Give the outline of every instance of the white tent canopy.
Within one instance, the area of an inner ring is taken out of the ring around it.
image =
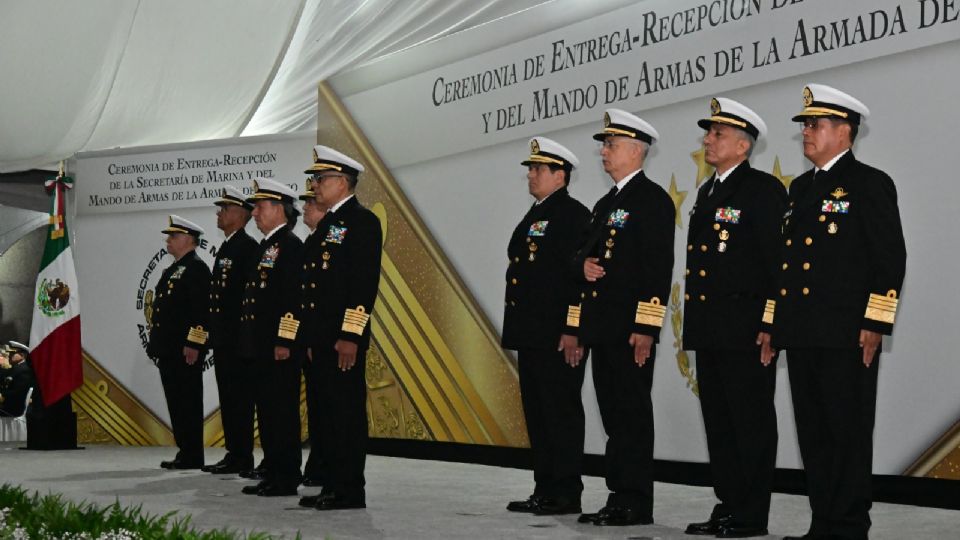
[[[376,60],[386,55],[515,13],[545,2],[541,0],[273,0],[266,2],[163,0],[1,1],[0,12],[0,173],[46,167],[79,151],[289,132],[312,127],[316,120],[316,83],[344,70]]]

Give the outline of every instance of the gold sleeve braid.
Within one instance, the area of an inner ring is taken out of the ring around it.
[[[774,320],[776,301],[768,299],[765,306],[764,313],[762,317],[762,322],[765,324],[773,324]]]
[[[635,323],[651,326],[662,327],[662,325],[666,310],[666,306],[661,305],[659,297],[654,297],[648,302],[638,301],[635,319]]]
[[[894,290],[889,290],[885,296],[873,293],[870,294],[864,317],[872,320],[889,324],[894,324],[896,312],[898,305],[897,292]]]
[[[188,332],[187,341],[201,345],[206,344],[209,334],[209,332],[205,331],[201,324],[195,327],[191,327]]]
[[[580,324],[581,309],[581,305],[569,305],[566,318],[566,326],[574,328],[578,328]]]
[[[290,340],[295,340],[296,338],[300,323],[301,322],[294,318],[293,314],[288,312],[280,320],[278,332],[278,337]]]
[[[345,332],[362,335],[371,316],[366,312],[365,307],[361,305],[354,309],[346,308],[341,330]]]

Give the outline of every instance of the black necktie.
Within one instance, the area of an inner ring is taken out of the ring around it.
[[[711,197],[718,187],[720,183],[718,176],[717,177],[716,173],[710,181],[710,185],[707,192],[707,198]]]
[[[614,185],[605,196],[601,198],[596,207],[596,211],[595,216],[599,218],[605,217],[605,215],[609,212],[618,193],[618,188]]]

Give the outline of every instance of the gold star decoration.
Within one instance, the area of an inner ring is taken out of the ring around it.
[[[691,157],[697,166],[696,188],[699,188],[703,181],[711,176],[714,172],[714,168],[705,162],[705,149],[702,147],[696,151],[691,153]]]
[[[682,228],[681,207],[688,193],[687,191],[678,191],[674,173],[673,175],[672,173],[668,194],[673,201],[675,206],[675,222],[678,228]]]
[[[774,176],[789,190],[791,184],[795,177],[796,176],[790,175],[786,175],[782,174],[780,162],[778,156],[776,156],[773,167],[772,174]]]

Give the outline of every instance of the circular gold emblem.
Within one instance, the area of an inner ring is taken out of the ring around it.
[[[609,113],[605,112],[604,115],[604,127],[609,127],[609,126],[611,123]]]
[[[803,91],[803,104],[805,107],[811,105],[814,99],[812,92],[809,87],[805,87]]]
[[[721,112],[721,107],[719,102],[716,98],[712,98],[711,102],[710,103],[711,110],[711,114],[715,115]]]
[[[537,139],[532,139],[530,143],[531,153],[534,154],[539,154],[540,150],[540,147]]]

